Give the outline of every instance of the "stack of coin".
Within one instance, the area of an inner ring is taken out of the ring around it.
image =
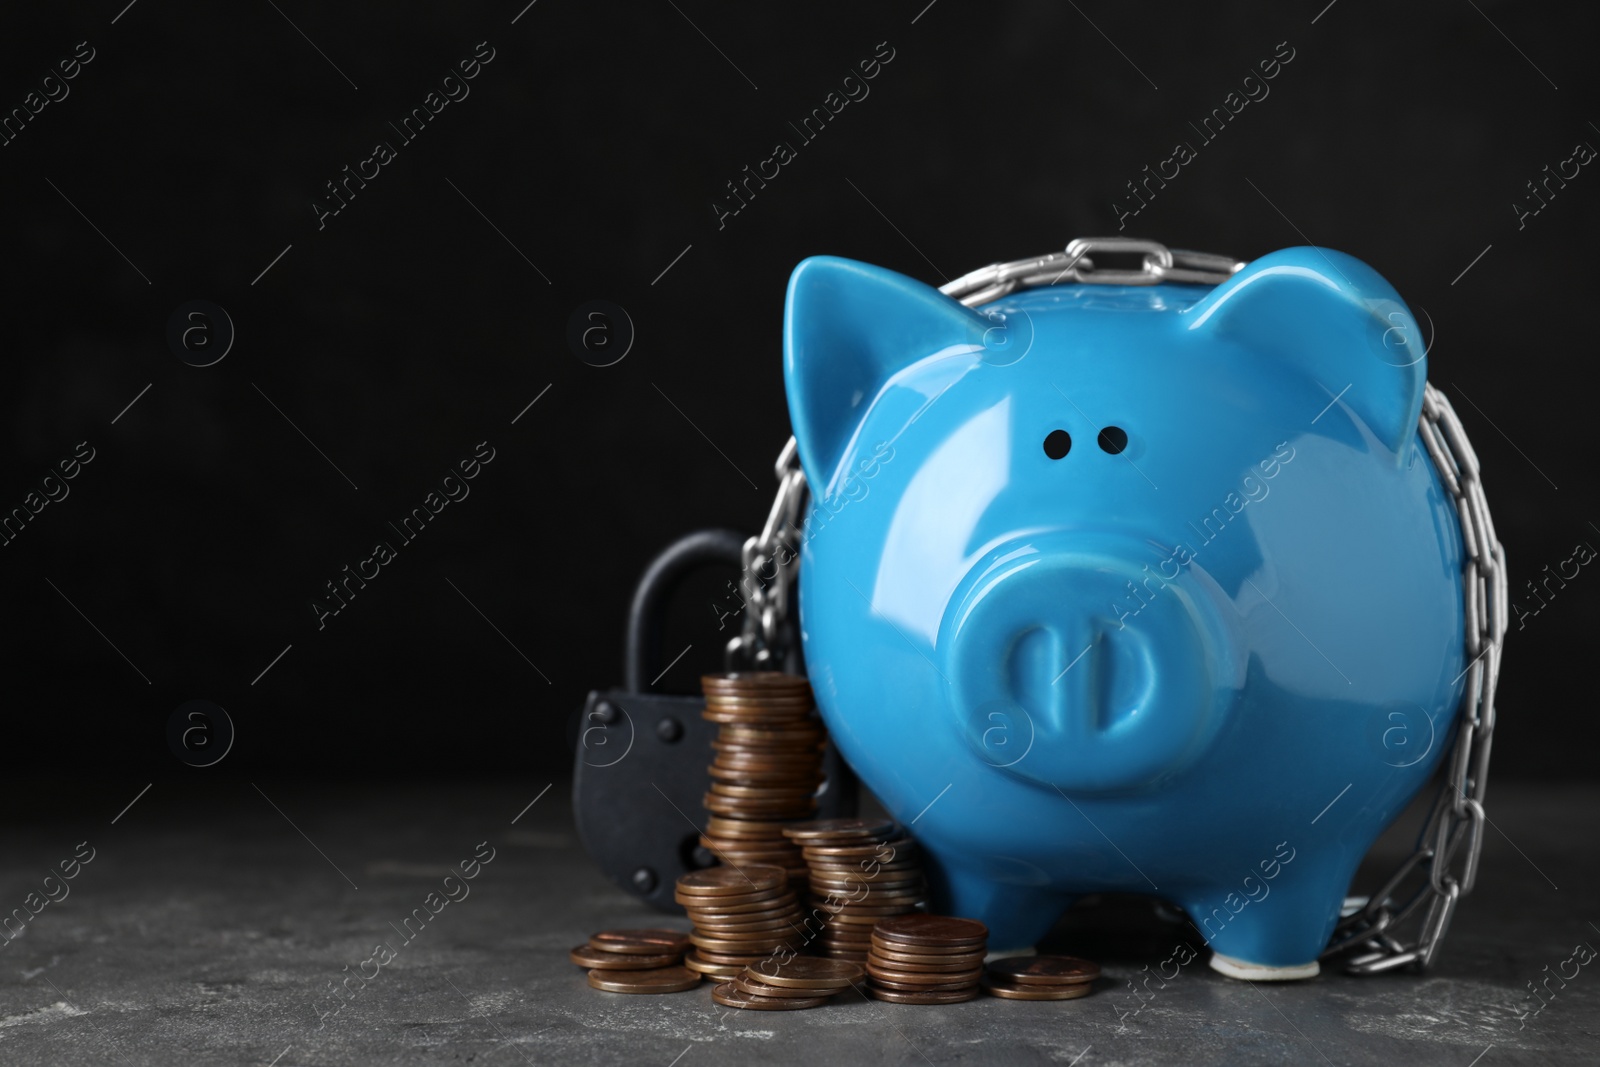
[[[825,918],[819,937],[821,951],[824,956],[866,963],[873,925],[883,918],[912,913],[925,900],[926,888],[913,840],[899,833],[893,820],[832,819],[786,825],[784,835],[801,846],[809,872],[811,915]]]
[[[709,769],[711,787],[703,802],[711,814],[700,843],[726,865],[768,864],[783,867],[796,882],[806,878],[806,865],[798,849],[781,834],[786,821],[811,818],[817,811],[816,791],[823,779],[822,758],[825,730],[813,713],[814,701],[807,679],[778,672],[742,672],[702,677],[706,702],[703,717],[720,724],[719,736],[712,744],[716,755]]]
[[[1006,999],[1029,1000],[1068,1000],[1088,995],[1101,972],[1099,965],[1087,960],[1070,957],[1042,956],[1010,957],[989,962],[983,980],[983,988],[992,995]]]
[[[796,956],[785,962],[765,962],[745,971],[731,982],[722,983],[713,989],[713,1001],[728,1007],[759,1010],[793,1010],[818,1006],[852,986],[864,976],[859,965],[845,961]]]
[[[588,942],[571,950],[569,957],[573,963],[588,970],[588,981],[591,987],[618,993],[665,993],[685,991],[700,984],[702,976],[679,965],[689,945],[689,936],[674,930],[649,928],[603,931],[592,935]]]
[[[973,999],[977,995],[987,947],[987,926],[975,920],[931,915],[908,915],[880,920],[872,929],[870,953],[866,965],[872,996],[879,1000],[910,1004],[951,1004]]]
[[[735,978],[749,965],[792,954],[803,940],[799,932],[801,912],[786,871],[778,866],[752,865],[741,867],[715,867],[686,874],[678,879],[675,900],[684,906],[695,927],[688,938],[694,947],[684,959],[684,965],[697,973],[716,978]]]

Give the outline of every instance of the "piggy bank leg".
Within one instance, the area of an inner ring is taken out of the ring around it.
[[[1046,934],[1073,898],[1048,885],[1001,882],[958,861],[950,862],[927,852],[925,865],[932,890],[932,909],[937,913],[980,920],[989,928],[988,946],[991,956],[1027,952]]]
[[[1256,981],[1282,981],[1315,977],[1320,971],[1318,960],[1337,919],[1348,878],[1310,877],[1316,872],[1301,870],[1297,879],[1281,878],[1275,884],[1252,878],[1246,886],[1184,903],[1192,921],[1214,952],[1209,966],[1225,976]]]

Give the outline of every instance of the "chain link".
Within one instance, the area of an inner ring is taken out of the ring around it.
[[[1475,453],[1454,410],[1442,392],[1426,383],[1419,432],[1440,477],[1454,501],[1466,558],[1462,575],[1467,669],[1456,740],[1446,765],[1445,778],[1413,851],[1374,896],[1348,898],[1323,959],[1347,956],[1346,970],[1365,976],[1413,965],[1424,970],[1433,962],[1460,899],[1473,891],[1479,869],[1486,818],[1484,800],[1495,719],[1495,696],[1509,604],[1504,551],[1494,532]],[[1018,290],[1064,283],[1144,286],[1165,282],[1220,285],[1246,264],[1230,257],[1168,248],[1154,241],[1110,237],[1076,239],[1059,253],[986,266],[944,284],[939,290],[971,308]],[[790,653],[789,602],[797,572],[800,520],[809,495],[792,436],[774,465],[779,489],[761,534],[745,541],[740,589],[745,602],[741,633],[728,643],[727,667],[781,669]],[[1141,256],[1138,268],[1113,268],[1097,265],[1089,253]],[[1421,916],[1413,941],[1402,940],[1396,933]]]

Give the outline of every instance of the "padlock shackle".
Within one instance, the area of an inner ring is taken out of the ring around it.
[[[624,673],[626,690],[637,693],[645,692],[648,683],[644,676],[648,665],[659,660],[665,608],[683,578],[693,571],[714,564],[724,564],[738,571],[742,563],[742,550],[746,537],[730,529],[712,528],[692,532],[672,543],[653,559],[638,582],[629,610],[626,638]]]

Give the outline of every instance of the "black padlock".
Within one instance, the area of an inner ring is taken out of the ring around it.
[[[730,530],[712,529],[693,532],[672,544],[653,560],[640,580],[631,605],[627,633],[624,690],[590,691],[577,729],[573,805],[578,833],[590,856],[615,884],[661,911],[680,913],[684,910],[673,901],[675,883],[682,874],[717,862],[698,842],[707,814],[703,805],[717,724],[702,718],[703,696],[647,692],[647,669],[660,658],[662,621],[671,595],[685,576],[700,567],[720,564],[739,569],[744,538]],[[830,745],[824,757],[825,784],[818,798],[820,819],[853,814],[856,801],[856,778]]]

